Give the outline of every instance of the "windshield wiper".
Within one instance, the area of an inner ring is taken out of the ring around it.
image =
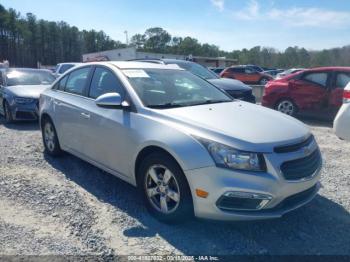
[[[191,105],[191,106],[198,105],[210,104],[219,103],[232,102],[232,100],[213,100],[210,99],[200,102],[192,104]]]
[[[185,105],[173,103],[166,103],[164,104],[159,104],[151,105],[147,105],[147,107],[152,108],[159,109],[163,109],[170,108],[181,107]]]

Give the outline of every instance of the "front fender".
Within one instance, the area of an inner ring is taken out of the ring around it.
[[[176,128],[172,128],[161,124],[155,121],[152,129],[147,132],[144,132],[144,138],[140,142],[136,150],[135,149],[136,153],[133,157],[133,166],[135,167],[138,156],[142,150],[146,148],[151,146],[155,146],[160,148],[168,152],[178,163],[183,171],[188,170],[211,166],[215,165],[211,157],[206,149],[193,137],[189,134],[183,131]]]

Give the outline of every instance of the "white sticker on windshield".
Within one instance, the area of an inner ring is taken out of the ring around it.
[[[124,73],[127,77],[132,78],[150,78],[150,76],[143,70],[138,70],[134,69],[132,70],[123,70]]]

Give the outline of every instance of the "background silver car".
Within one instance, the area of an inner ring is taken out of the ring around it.
[[[308,202],[316,195],[319,188],[319,172],[321,168],[321,156],[317,143],[306,126],[297,120],[272,110],[231,98],[222,91],[203,79],[173,65],[131,62],[105,62],[88,64],[72,69],[55,82],[52,88],[43,92],[40,98],[40,120],[45,148],[48,153],[54,156],[67,151],[138,187],[150,212],[163,221],[184,220],[194,213],[198,217],[225,220],[256,219],[275,218]]]
[[[10,69],[2,70],[0,73],[0,114],[4,115],[6,122],[11,122],[15,120],[34,120],[38,119],[38,113],[39,97],[41,92],[50,87],[55,78],[49,70],[18,68],[12,68]]]

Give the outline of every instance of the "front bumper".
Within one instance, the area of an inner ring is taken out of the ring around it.
[[[264,155],[268,169],[267,172],[255,172],[235,171],[214,166],[207,167],[191,170],[185,172],[187,178],[191,189],[194,207],[194,212],[197,217],[209,219],[222,220],[254,220],[278,218],[288,212],[303,206],[315,197],[321,185],[319,181],[320,177],[321,164],[312,175],[306,178],[298,180],[286,180],[282,174],[279,168],[283,162],[301,157],[301,152],[292,152],[294,153],[280,154],[273,153]],[[218,205],[219,200],[228,192],[240,192],[268,196],[270,197],[269,201],[260,209],[249,210],[239,209],[224,209]],[[198,189],[208,192],[208,196],[205,198],[197,197],[196,192],[197,188]],[[314,150],[318,150],[316,143],[313,143]]]
[[[25,104],[18,104],[12,103],[10,106],[10,108],[13,120],[18,121],[27,121],[38,120],[38,113],[39,109],[38,100],[36,100],[31,103]]]

